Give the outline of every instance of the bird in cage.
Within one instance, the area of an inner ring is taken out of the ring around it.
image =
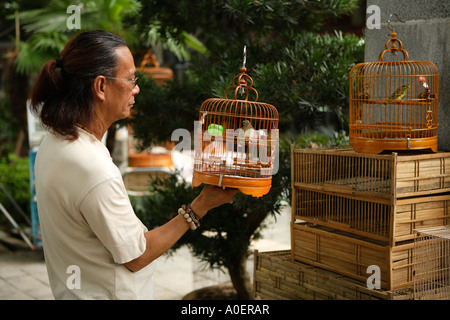
[[[248,142],[250,138],[254,138],[255,135],[255,131],[249,120],[245,119],[244,121],[243,119],[243,125],[242,127],[238,129],[238,149],[242,149],[244,146],[245,142]]]
[[[395,91],[383,105],[384,106],[386,106],[386,104],[393,101],[397,101],[402,99],[406,94],[411,85],[403,85]]]
[[[244,120],[243,123],[243,128],[242,128],[245,133],[246,138],[247,137],[249,136],[252,129],[254,130],[252,124],[251,126],[251,122],[248,120]]]

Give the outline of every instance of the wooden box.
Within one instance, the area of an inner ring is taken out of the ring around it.
[[[254,271],[253,284],[254,294],[256,298],[271,300],[408,300],[412,299],[412,292],[411,288],[404,289],[397,291],[389,291],[381,289],[369,289],[365,283],[337,273],[300,262],[292,261],[290,250],[281,250],[283,251],[261,252],[255,251],[254,256]]]
[[[292,178],[293,187],[307,188],[312,190],[336,192],[358,196],[363,196],[367,198],[387,199],[393,204],[398,198],[428,195],[450,191],[450,152],[425,153],[416,151],[385,154],[365,154],[357,153],[351,148],[296,149],[292,145],[291,150]]]
[[[413,260],[414,242],[412,241],[394,247],[388,246],[381,242],[317,225],[302,223],[291,223],[291,248],[292,260],[310,264],[322,268],[365,282],[371,274],[367,272],[369,266],[378,266],[380,271],[380,278],[381,288],[388,290],[396,290],[413,286],[414,261]]]
[[[318,191],[294,187],[292,191],[292,221],[300,220],[321,225],[377,240],[383,241],[393,246],[402,241],[414,239],[414,230],[419,228],[441,226],[450,224],[450,194],[437,195],[398,199],[394,204],[387,199],[379,198],[368,198],[361,196],[335,193],[327,191]]]

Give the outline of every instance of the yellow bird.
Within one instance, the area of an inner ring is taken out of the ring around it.
[[[384,106],[388,103],[393,101],[400,100],[406,95],[407,91],[410,87],[410,85],[402,85],[401,87],[397,89],[383,105]]]

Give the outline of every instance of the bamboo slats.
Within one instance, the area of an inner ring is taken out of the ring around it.
[[[380,268],[380,276],[381,288],[388,290],[396,290],[413,286],[413,257],[414,243],[406,243],[392,247],[383,242],[377,241],[321,226],[299,223],[292,223],[292,247],[291,252],[293,260],[309,264],[335,272],[360,281],[365,282],[369,276],[367,270],[369,266],[376,266]]]
[[[410,300],[412,297],[412,291],[407,289],[402,289],[393,291],[387,290],[376,290],[367,288],[365,283],[332,271],[317,267],[310,264],[296,261],[291,261],[291,254],[290,250],[281,250],[283,251],[261,252],[255,251],[254,256],[254,279],[253,286],[255,297],[268,300]]]

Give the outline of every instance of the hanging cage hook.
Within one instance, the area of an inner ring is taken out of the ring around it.
[[[243,54],[243,64],[241,70],[244,74],[246,70],[246,45],[244,45]],[[245,92],[244,86],[246,85],[246,78],[244,78],[242,84],[242,85],[239,91],[239,92],[242,96]]]
[[[246,47],[244,44],[243,55],[243,68],[247,67],[246,66]]]
[[[388,22],[387,20],[388,26],[388,27],[392,32],[396,32],[394,31],[396,30],[391,27],[391,23],[392,15],[396,15],[395,16],[398,20],[399,21],[402,23],[405,23],[405,21],[403,21],[399,18],[398,14],[394,13],[393,14],[391,13]]]

